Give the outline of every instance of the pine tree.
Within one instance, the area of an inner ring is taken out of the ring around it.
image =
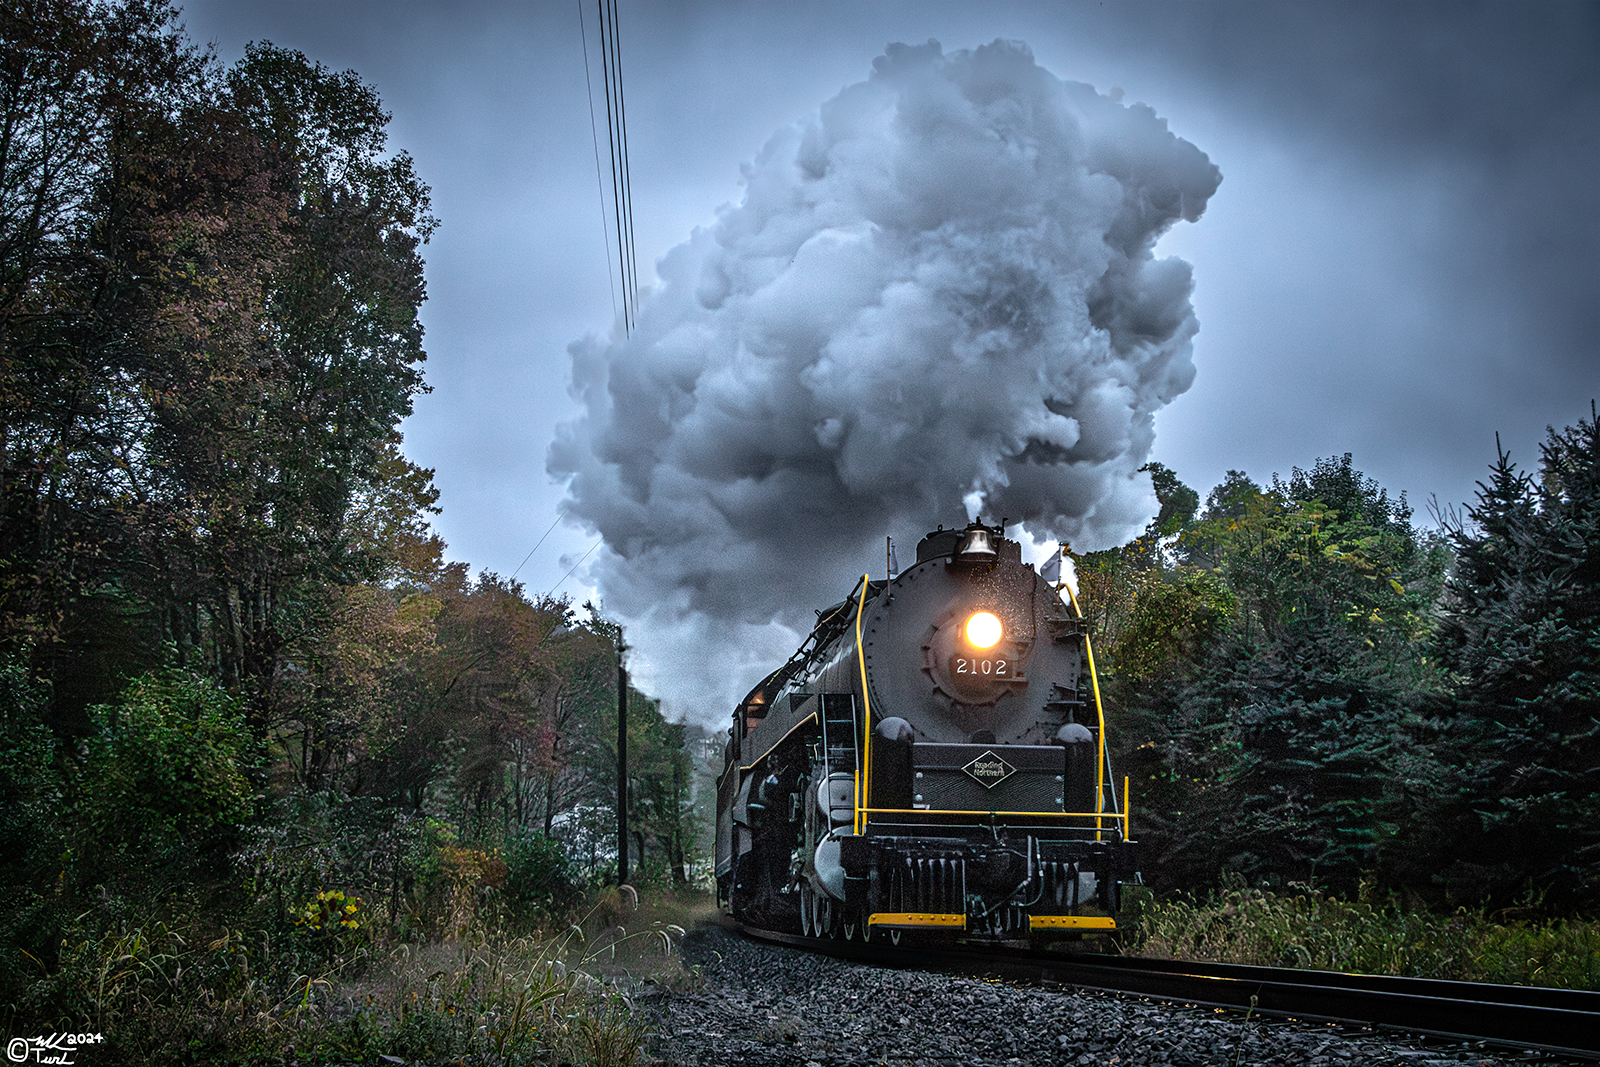
[[[1450,773],[1430,817],[1448,831],[1452,851],[1440,877],[1460,894],[1505,898],[1527,886],[1555,907],[1600,902],[1600,437],[1591,406],[1591,418],[1560,431],[1551,428],[1541,448],[1540,477],[1523,473],[1502,450],[1465,523],[1450,532],[1460,561],[1448,587],[1454,600],[1439,632],[1440,655],[1456,677],[1455,710],[1442,747]]]
[[[1448,555],[1441,542],[1411,527],[1409,508],[1353,467],[1348,453],[1263,487],[1236,470],[1208,495],[1204,512],[1177,525],[1165,571],[1126,566],[1119,572],[1079,569],[1080,580],[1100,579],[1101,602],[1122,604],[1108,648],[1111,676],[1108,691],[1130,750],[1120,763],[1140,779],[1153,874],[1167,885],[1203,885],[1227,870],[1267,883],[1310,882],[1352,892],[1376,863],[1379,845],[1391,836],[1395,812],[1405,810],[1400,769],[1421,762],[1409,738],[1414,709],[1439,678],[1423,654]]]

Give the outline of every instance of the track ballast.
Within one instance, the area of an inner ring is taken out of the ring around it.
[[[1600,993],[1560,989],[1155,959],[1040,949],[988,949],[970,944],[935,947],[892,947],[884,943],[815,938],[742,926],[748,936],[858,961],[903,968],[994,974],[1013,979],[1136,994],[1183,1004],[1245,1010],[1259,1015],[1382,1027],[1454,1039],[1541,1050],[1600,1060]]]

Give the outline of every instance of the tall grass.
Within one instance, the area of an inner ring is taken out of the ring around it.
[[[30,1006],[8,1019],[12,1033],[96,1030],[107,1037],[98,1052],[113,1061],[160,1065],[202,1062],[226,1064],[374,1062],[381,1054],[409,1061],[459,1060],[505,1066],[550,1062],[622,1067],[637,1062],[647,1040],[647,1021],[633,1003],[634,982],[615,965],[619,958],[637,970],[644,959],[660,975],[682,928],[648,920],[631,934],[613,922],[637,903],[611,890],[599,895],[588,915],[557,934],[513,937],[479,928],[455,940],[386,944],[350,937],[338,942],[300,930],[280,937],[229,930],[205,932],[198,922],[181,928],[158,923],[118,927],[69,945],[56,969],[34,988]]]
[[[1132,929],[1123,946],[1128,953],[1154,957],[1595,990],[1600,990],[1600,922],[1560,919],[1539,921],[1463,908],[1447,915],[1408,909],[1395,899],[1378,900],[1367,890],[1354,901],[1342,900],[1305,888],[1272,892],[1233,882],[1203,899],[1148,900],[1131,909]]]

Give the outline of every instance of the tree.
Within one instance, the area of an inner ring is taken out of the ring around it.
[[[89,671],[72,671],[65,662],[84,650],[72,631],[94,633],[109,616],[131,654],[114,666],[136,672],[159,639],[146,635],[117,564],[127,553],[127,458],[143,426],[136,385],[141,359],[122,271],[106,253],[112,187],[139,171],[137,146],[150,130],[170,125],[174,114],[204,98],[207,60],[183,40],[169,5],[141,0],[111,5],[73,0],[44,0],[0,9],[0,641],[8,651],[32,649],[36,667],[65,684],[51,689],[52,702],[82,706],[94,697],[111,699],[121,680],[84,684]],[[114,655],[119,646],[107,643],[88,651]],[[74,628],[74,612],[92,617]]]
[[[1315,881],[1348,889],[1371,867],[1403,800],[1394,772],[1412,748],[1407,725],[1435,676],[1423,653],[1446,561],[1442,547],[1409,526],[1409,512],[1344,458],[1324,460],[1264,489],[1237,471],[1212,490],[1200,516],[1171,523],[1167,542],[1155,539],[1156,524],[1138,542],[1089,561],[1085,600],[1090,607],[1115,601],[1115,626],[1100,644],[1110,667],[1108,693],[1127,748],[1120,762],[1141,780],[1154,871],[1169,885],[1205,884],[1229,869],[1266,882]],[[1174,500],[1182,484],[1171,479],[1164,490]]]
[[[436,224],[408,155],[384,153],[386,115],[375,92],[352,73],[333,74],[298,53],[257,44],[228,72],[182,38],[175,9],[157,0],[44,0],[0,11],[0,436],[0,643],[29,650],[35,668],[52,680],[53,722],[63,733],[89,730],[83,708],[111,699],[129,677],[168,661],[215,676],[243,698],[257,736],[294,711],[297,648],[332,623],[342,586],[397,574],[401,554],[428,542],[421,519],[436,502],[430,475],[399,455],[397,427],[421,385],[422,243]]]
[[[474,837],[491,837],[503,832],[513,812],[530,813],[530,795],[551,755],[545,747],[561,691],[560,645],[572,635],[571,610],[566,600],[528,600],[517,583],[486,572],[470,587],[464,584],[448,592],[439,619],[439,653],[435,667],[439,730],[448,738],[453,757],[437,784],[454,819]]]
[[[374,91],[351,73],[335,75],[296,52],[258,44],[226,76],[222,99],[277,167],[269,172],[273,192],[286,201],[282,254],[273,261],[256,334],[269,343],[249,354],[236,379],[252,387],[169,407],[162,425],[175,502],[187,508],[185,527],[203,534],[181,545],[202,589],[188,629],[199,638],[204,630],[224,684],[249,688],[257,732],[292,709],[292,695],[276,691],[284,660],[297,639],[326,621],[326,588],[380,576],[390,563],[360,518],[396,508],[416,515],[432,507],[437,495],[425,475],[395,454],[396,428],[422,385],[418,364],[424,359],[417,310],[424,297],[419,247],[436,224],[428,212],[428,188],[417,180],[408,155],[383,156],[385,114]]]
[[[1151,475],[1160,510],[1140,536],[1124,546],[1104,551],[1072,555],[1080,591],[1080,603],[1101,642],[1102,652],[1115,656],[1126,632],[1135,627],[1144,632],[1147,641],[1153,626],[1148,618],[1151,598],[1161,598],[1180,615],[1188,613],[1189,607],[1177,607],[1165,586],[1172,569],[1171,551],[1176,537],[1193,522],[1198,506],[1198,495],[1165,466],[1152,462],[1140,470]],[[1135,618],[1141,610],[1147,614],[1143,624]],[[1211,599],[1202,591],[1201,600]]]
[[[1419,840],[1437,844],[1409,862],[1435,867],[1435,879],[1459,897],[1506,899],[1528,888],[1560,908],[1600,902],[1600,431],[1592,417],[1560,430],[1550,429],[1542,445],[1539,477],[1521,472],[1502,450],[1463,521],[1449,529],[1458,562],[1449,582],[1450,601],[1438,635],[1438,651],[1455,681],[1438,750],[1449,771],[1419,822]]]

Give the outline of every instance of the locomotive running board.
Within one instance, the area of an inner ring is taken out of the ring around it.
[[[1045,929],[1080,929],[1111,930],[1116,928],[1115,919],[1108,917],[1086,916],[1051,916],[1029,915],[1029,931]]]
[[[874,913],[868,917],[867,925],[873,927],[877,926],[907,928],[965,928],[967,916],[963,913]]]

